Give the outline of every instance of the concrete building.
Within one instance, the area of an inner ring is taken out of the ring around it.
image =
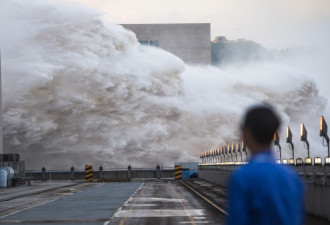
[[[210,23],[192,23],[190,24],[121,24],[126,28],[133,31],[136,35],[138,40],[142,44],[159,47],[174,54],[182,59],[189,64],[211,64],[211,48],[210,27]]]

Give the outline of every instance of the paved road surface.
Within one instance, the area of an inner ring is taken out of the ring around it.
[[[220,213],[189,191],[179,182],[171,180],[153,181],[122,183],[108,183],[104,184],[96,183],[80,183],[76,184],[56,183],[44,183],[40,186],[12,189],[4,189],[0,190],[0,224],[24,224],[47,225],[102,225],[165,224],[224,224],[225,219],[224,215]],[[225,202],[226,190],[222,188],[201,180],[196,180],[186,181],[193,187],[206,197],[225,209]],[[322,219],[307,216],[307,224],[320,225],[330,224]],[[51,191],[46,191],[47,187]]]
[[[6,207],[11,207],[11,215],[0,217],[0,224],[23,224],[52,225],[88,225],[103,225],[122,205],[142,184],[141,182],[133,182],[131,183],[108,183],[104,184],[92,183],[84,183],[75,187],[60,189],[51,192],[47,192],[36,195],[29,196],[17,199],[7,202],[0,202],[0,212],[10,213],[6,210]],[[26,206],[27,203],[30,208],[20,211],[22,206]],[[19,212],[13,213],[18,210]]]
[[[223,224],[224,216],[215,211],[204,202],[192,194],[178,182],[174,181],[162,180],[164,181],[154,181],[123,183],[108,183],[104,184],[92,183],[83,183],[75,186],[65,187],[47,192],[25,196],[9,200],[0,201],[0,224],[26,224],[49,225],[83,225],[138,224]]]
[[[225,217],[211,208],[203,201],[197,198],[177,181],[161,181],[159,182],[145,182],[133,196],[126,201],[123,207],[118,210],[110,220],[108,224],[113,225],[117,224],[122,225],[145,224],[149,225],[162,224],[193,224],[191,225],[200,224],[224,224]]]

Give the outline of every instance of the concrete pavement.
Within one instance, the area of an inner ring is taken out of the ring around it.
[[[143,184],[139,182],[133,182],[131,183],[108,183],[104,184],[96,183],[84,183],[80,185],[56,191],[46,192],[36,195],[29,196],[17,199],[15,201],[19,200],[21,204],[26,204],[26,202],[41,201],[41,203],[35,204],[29,208],[22,211],[14,212],[11,215],[0,217],[0,224],[33,224],[44,225],[48,224],[57,225],[62,225],[77,224],[81,225],[85,224],[94,225],[103,225],[134,192]],[[6,204],[9,202],[1,202],[0,206]]]
[[[145,182],[143,186],[130,198],[125,203],[113,216],[108,222],[107,224],[131,225],[136,224],[148,224],[152,225],[157,224],[224,224],[225,216],[216,211],[201,199],[197,198],[183,186],[180,182],[174,181],[159,181],[157,182]]]
[[[30,189],[25,192],[31,192],[32,196],[27,194],[22,197],[0,202],[0,224],[14,224],[67,225],[72,224],[86,225],[133,224],[223,224],[224,216],[213,209],[206,203],[195,196],[190,192],[179,182],[172,180],[150,180],[152,181],[123,183],[81,183],[76,185],[65,187],[61,187],[57,184],[60,188],[48,191],[43,191],[39,193],[32,193]],[[46,183],[38,188],[44,190]]]

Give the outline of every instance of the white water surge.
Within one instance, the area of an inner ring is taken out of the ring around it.
[[[325,98],[319,96],[317,86],[307,73],[292,68],[281,66],[273,62],[248,64],[244,66],[231,65],[223,69],[207,66],[202,67],[185,65],[183,61],[168,52],[155,48],[140,46],[134,34],[118,25],[105,24],[100,14],[90,9],[74,4],[44,1],[36,1],[0,0],[0,44],[2,49],[3,113],[4,151],[21,153],[26,161],[27,168],[65,169],[71,166],[81,167],[85,164],[102,165],[106,168],[127,167],[129,163],[134,167],[153,167],[157,165],[172,166],[174,161],[197,161],[199,152],[214,148],[229,141],[239,140],[238,125],[245,108],[251,104],[261,102],[272,102],[280,112],[285,125],[291,125],[295,141],[298,156],[304,157],[306,153],[298,138],[299,122],[304,120],[311,133],[311,154],[324,156],[326,151],[320,144],[318,133],[318,119],[327,104]],[[284,143],[284,134],[282,136],[284,156],[289,156],[290,152]]]

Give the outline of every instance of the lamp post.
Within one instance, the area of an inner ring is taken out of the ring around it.
[[[226,161],[225,156],[225,149],[222,145],[221,148],[221,153],[223,157],[223,163],[227,162]]]
[[[282,161],[281,150],[280,139],[278,135],[277,130],[274,134],[274,145],[278,146],[278,148],[280,155],[280,163]]]
[[[326,144],[328,148],[328,157],[330,157],[330,152],[329,141],[329,137],[327,133],[327,124],[323,116],[321,116],[320,119],[320,136],[324,138],[323,140],[326,140]]]
[[[292,141],[292,134],[290,129],[289,126],[288,126],[286,130],[286,143],[290,144],[289,145],[290,150],[292,150],[292,159],[289,159],[289,164],[294,164],[294,145]]]
[[[214,149],[213,152],[213,163],[216,163],[217,161],[217,149]]]
[[[246,162],[247,160],[247,155],[248,155],[245,143],[243,142],[245,141],[242,141],[241,148],[242,152],[245,152]]]
[[[301,136],[301,141],[302,141],[306,144],[307,154],[308,158],[310,158],[309,145],[309,143],[307,139],[307,131],[304,125],[304,123],[301,123],[301,134],[300,132]]]
[[[237,152],[239,153],[241,158],[241,163],[243,161],[241,147],[240,145],[237,141],[236,148]]]
[[[228,143],[227,147],[228,151],[228,154],[230,154],[231,161],[232,163],[233,159],[232,154],[231,147]]]
[[[222,163],[224,160],[223,159],[222,150],[222,146],[220,146],[219,149],[219,155]]]
[[[237,162],[237,154],[236,150],[235,145],[236,144],[232,143],[232,153],[235,154],[235,158],[236,158],[235,162]]]
[[[228,155],[228,150],[226,146],[224,146],[224,150],[225,158],[226,160],[227,153]],[[227,161],[227,160],[224,161],[228,162]],[[228,157],[227,156],[227,158],[228,158]]]
[[[217,154],[218,162],[222,162],[221,161],[220,148],[221,147],[217,148]]]

